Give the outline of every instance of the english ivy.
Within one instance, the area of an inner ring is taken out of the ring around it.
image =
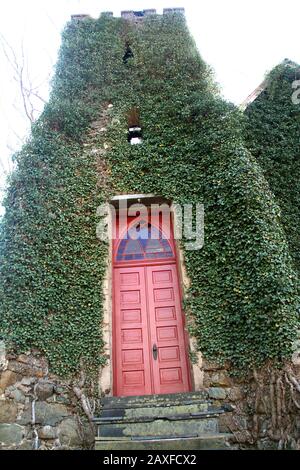
[[[19,350],[35,347],[41,349],[49,359],[52,369],[61,374],[76,373],[81,358],[95,368],[104,361],[101,331],[102,309],[102,283],[106,267],[107,247],[96,238],[96,207],[111,195],[123,193],[156,193],[179,203],[203,203],[205,207],[205,244],[202,250],[185,252],[186,268],[192,283],[184,303],[186,310],[194,319],[193,334],[197,337],[199,348],[206,357],[219,361],[230,360],[234,367],[245,370],[268,359],[281,360],[289,356],[297,325],[297,276],[293,268],[279,207],[258,162],[245,146],[243,118],[237,109],[220,98],[209,68],[200,57],[180,14],[145,18],[138,28],[126,20],[106,17],[70,23],[65,30],[51,96],[43,114],[32,130],[32,137],[17,157],[18,167],[12,176],[6,198],[6,214],[1,225],[1,330],[4,337]],[[107,103],[113,103],[108,129],[94,139],[93,145],[102,150],[102,158],[107,167],[105,188],[100,186],[93,155],[86,151],[89,124],[100,115]],[[143,131],[143,145],[128,145],[126,115],[133,106],[139,107]],[[124,64],[122,58],[128,42],[135,55]]]

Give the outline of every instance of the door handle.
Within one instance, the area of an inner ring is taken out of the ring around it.
[[[152,352],[153,350],[153,356],[154,360],[157,360],[158,353],[158,349],[156,344],[154,344],[153,347]]]

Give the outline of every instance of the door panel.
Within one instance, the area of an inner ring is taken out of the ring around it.
[[[171,263],[170,265],[154,266],[150,266],[146,268],[146,278],[148,297],[150,324],[150,334],[152,351],[155,344],[157,347],[157,359],[152,355],[153,381],[154,383],[154,393],[160,394],[169,393],[185,392],[190,390],[188,365],[184,334],[184,328],[179,289],[176,265]]]
[[[125,395],[138,395],[151,394],[152,390],[149,357],[148,326],[146,303],[145,280],[144,268],[120,268],[114,269],[115,313],[113,325],[114,331],[115,379],[115,393],[120,396]]]

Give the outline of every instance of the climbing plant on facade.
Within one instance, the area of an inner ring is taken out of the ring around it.
[[[38,122],[33,126],[31,138],[16,158],[19,166],[11,178],[5,202],[6,213],[1,225],[1,333],[12,347],[23,350],[33,347],[41,349],[47,356],[53,370],[62,374],[76,373],[81,359],[95,368],[105,360],[101,332],[102,308],[102,285],[107,259],[107,245],[96,238],[96,207],[112,195],[123,193],[156,193],[179,203],[203,203],[205,208],[205,243],[202,250],[185,252],[186,268],[192,283],[185,300],[186,310],[194,319],[193,332],[204,355],[215,360],[230,360],[235,368],[245,368],[272,359],[279,361],[289,356],[297,325],[297,277],[293,268],[279,207],[258,162],[244,145],[243,118],[235,107],[221,99],[209,68],[202,60],[189,33],[183,17],[172,14],[145,18],[139,27],[125,20],[105,17],[70,23],[65,29],[50,100]],[[143,133],[143,145],[131,146],[127,140],[127,112],[134,107],[139,109]],[[92,122],[98,120],[108,103],[113,105],[106,128],[92,139],[89,130]],[[129,43],[134,56],[123,62],[124,50]]]
[[[248,148],[258,161],[281,209],[282,224],[288,240],[290,252],[293,257],[296,269],[300,270],[300,246],[299,227],[300,185],[300,105],[293,101],[292,97],[295,90],[292,85],[300,76],[300,69],[298,65],[286,60],[271,71],[266,80],[267,87],[260,95],[246,110],[245,135]]]

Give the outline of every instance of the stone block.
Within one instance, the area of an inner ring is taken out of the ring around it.
[[[155,15],[156,13],[156,9],[145,9],[144,11],[143,9],[144,15],[145,16]]]
[[[42,377],[45,373],[44,369],[34,367],[29,364],[21,362],[15,361],[10,361],[8,366],[10,370],[14,372],[23,376],[27,376]]]
[[[29,439],[24,439],[20,445],[18,445],[17,449],[20,450],[33,450],[33,441]]]
[[[219,387],[210,387],[208,391],[209,397],[210,398],[214,399],[219,400],[225,399],[227,397],[227,393],[226,389]]]
[[[48,366],[47,361],[44,357],[40,356],[36,356],[24,354],[22,354],[18,356],[17,361],[28,365],[34,368],[39,368],[44,370],[47,371]]]
[[[241,388],[239,387],[233,387],[228,390],[228,396],[229,400],[234,401],[238,401],[242,399],[243,399],[244,394]]]
[[[8,387],[16,383],[21,376],[12,371],[8,370],[6,370],[1,374],[0,379],[0,393],[3,393],[7,387]]]
[[[9,392],[9,397],[13,399],[15,402],[20,403],[25,403],[26,399],[26,398],[23,392],[20,390],[16,388],[15,388]]]
[[[8,401],[0,401],[0,423],[14,423],[17,417],[17,406],[15,403]]]
[[[81,447],[82,445],[82,439],[81,439],[77,421],[76,420],[75,418],[71,417],[70,418],[64,419],[60,424],[58,428],[58,435],[60,443],[69,447]]]
[[[57,437],[57,429],[54,427],[47,425],[45,426],[44,426],[38,431],[38,435],[40,439],[48,440],[49,439],[56,439]]]
[[[22,381],[21,379],[21,384],[27,386],[33,385],[36,381],[36,378],[34,377],[23,377]]]
[[[173,8],[174,13],[179,13],[183,15],[185,14],[185,8]]]
[[[121,11],[121,17],[127,19],[129,19],[134,18],[134,13],[132,9],[132,11],[126,10],[128,11]]]
[[[257,446],[258,450],[278,450],[278,443],[275,442],[270,440],[270,439],[266,438],[266,439],[259,440],[257,443]]]
[[[35,402],[35,423],[37,424],[54,426],[58,423],[64,418],[70,414],[66,406],[62,404],[41,402]],[[22,416],[21,415],[20,424],[27,424],[31,423],[32,419],[32,403],[25,405],[25,409]]]
[[[65,394],[67,391],[67,387],[62,385],[56,385],[55,388],[55,393],[59,395],[61,394]]]
[[[247,432],[247,420],[246,416],[240,415],[238,415],[234,413],[225,413],[225,414],[219,416],[219,426],[220,432],[237,432],[235,431],[243,432]]]
[[[185,9],[183,8],[164,8],[163,11],[164,16],[166,14],[171,14],[175,13],[185,15]]]
[[[71,401],[68,396],[64,395],[60,395],[56,397],[55,396],[55,400],[58,404],[59,403],[67,405],[71,405],[72,404]],[[46,400],[49,401],[49,400],[50,399]]]
[[[0,424],[0,443],[4,446],[15,446],[19,445],[22,441],[24,434],[25,428],[17,424]]]
[[[35,389],[35,393],[38,399],[42,401],[43,401],[52,396],[54,392],[54,384],[50,382],[44,381],[39,381],[36,386]]]
[[[204,376],[204,385],[207,387],[227,387],[231,386],[231,380],[226,373],[227,372],[221,371],[212,371],[210,372],[206,372]]]

